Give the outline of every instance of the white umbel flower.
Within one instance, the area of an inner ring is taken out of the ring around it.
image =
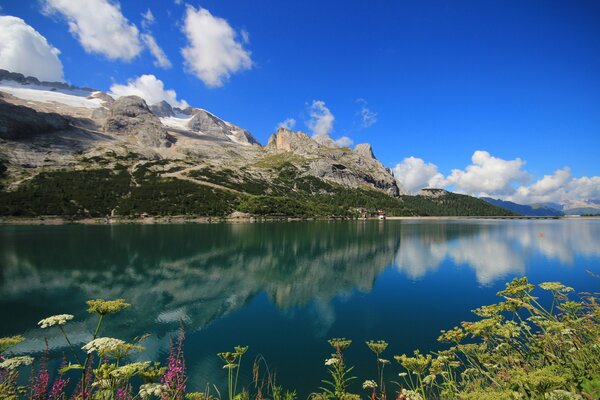
[[[56,325],[62,325],[66,324],[66,322],[71,320],[75,317],[74,316],[69,314],[61,314],[57,315],[51,316],[50,317],[43,319],[42,320],[38,322],[38,324],[42,329],[50,327]]]
[[[0,369],[8,369],[12,370],[18,368],[19,366],[26,365],[31,365],[33,361],[33,358],[29,356],[18,356],[20,357],[16,357],[10,358],[5,360],[0,363]]]
[[[166,391],[166,386],[161,384],[153,383],[146,384],[140,385],[139,396],[144,399],[148,398],[152,396],[159,397]]]
[[[93,340],[88,343],[82,347],[82,350],[86,351],[86,353],[90,354],[95,351],[100,354],[105,353],[109,351],[115,351],[121,346],[125,344],[125,342],[119,339],[107,337],[102,337]]]
[[[367,380],[363,382],[362,387],[364,389],[373,389],[377,388],[377,383],[373,380]]]
[[[326,359],[325,364],[327,366],[329,366],[337,364],[339,362],[338,358],[333,357],[333,358]]]

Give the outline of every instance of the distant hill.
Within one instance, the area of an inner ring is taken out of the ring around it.
[[[520,214],[527,216],[562,216],[565,214],[563,212],[552,207],[541,204],[525,205],[503,200],[486,197],[481,197],[481,199],[489,203],[494,205],[514,212]]]

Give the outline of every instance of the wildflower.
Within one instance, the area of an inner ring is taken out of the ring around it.
[[[448,331],[442,330],[441,333],[443,333],[439,336],[438,341],[443,342],[447,342],[458,343],[462,341],[465,337],[466,335],[464,331],[459,327],[456,327]]]
[[[37,323],[42,329],[50,327],[56,325],[62,325],[66,324],[66,322],[71,320],[75,317],[74,316],[69,314],[58,314],[60,315],[55,315],[41,320]]]
[[[22,342],[25,340],[22,336],[18,335],[19,336],[6,337],[0,338],[0,353],[3,352],[9,348]]]
[[[377,383],[373,380],[365,380],[362,385],[362,388],[365,389],[373,389],[377,388]]]
[[[538,286],[544,290],[550,291],[558,293],[563,293],[572,292],[574,289],[570,287],[566,286],[559,282],[546,282],[539,284],[540,285]]]
[[[414,352],[415,357],[409,357],[405,355],[398,356],[394,356],[397,362],[401,364],[404,368],[416,374],[423,374],[426,370],[428,366],[432,359],[431,355],[422,356],[418,350]]]
[[[326,359],[325,364],[327,366],[329,366],[337,364],[339,361],[339,359],[335,357],[331,357],[333,358]]]
[[[423,383],[427,385],[432,384],[434,383],[436,378],[435,375],[429,374],[431,375],[427,375],[423,380]]]
[[[33,358],[29,356],[18,356],[20,357],[15,357],[7,359],[6,359],[0,363],[0,368],[3,369],[8,369],[13,370],[23,365],[31,365],[33,361]]]
[[[514,278],[512,282],[506,284],[506,289],[497,293],[498,296],[513,296],[521,298],[528,294],[534,289],[534,285],[529,284],[527,277],[520,278]]]
[[[408,374],[406,372],[402,372],[398,374],[400,377],[406,377]]]
[[[240,355],[238,356],[243,356],[243,354],[245,354],[248,349],[248,346],[235,346],[234,349],[236,354]]]
[[[166,392],[166,388],[164,385],[155,383],[151,383],[147,384],[144,384],[140,386],[139,392],[139,396],[144,399],[153,396],[157,397],[161,397],[164,392]]]
[[[131,306],[122,299],[110,300],[98,299],[93,300],[89,300],[86,302],[89,307],[87,311],[90,313],[96,313],[102,316],[118,312],[125,308]]]
[[[366,343],[370,350],[374,352],[377,356],[378,355],[384,352],[388,346],[388,343],[382,340],[375,341],[371,340],[372,341],[367,341]]]
[[[423,400],[423,397],[418,393],[412,390],[402,389],[401,393],[404,397],[407,400]]]
[[[352,341],[344,338],[333,338],[328,341],[331,346],[338,351],[342,351],[346,349],[351,345]]]
[[[50,390],[50,394],[49,399],[52,400],[58,400],[66,397],[64,393],[67,386],[69,382],[69,379],[63,379],[62,374],[58,377],[58,378],[54,380],[53,384]]]
[[[91,386],[98,389],[110,389],[111,387],[111,381],[107,379],[98,379],[94,381]]]
[[[117,368],[110,373],[111,376],[118,379],[128,379],[135,375],[137,375],[142,371],[146,369],[151,363],[147,361],[145,362],[138,362],[127,364]]]
[[[101,355],[107,352],[117,350],[117,348],[126,343],[119,339],[112,338],[108,337],[102,337],[93,340],[88,343],[82,347],[82,350],[86,351],[86,353],[90,354],[94,351]]]
[[[237,359],[238,359],[239,355],[239,353],[235,352],[222,352],[217,354],[219,358],[220,358],[227,364],[234,364]]]
[[[384,364],[389,364],[390,362],[390,361],[386,359],[378,358],[378,362],[381,362],[379,363],[386,365]]]

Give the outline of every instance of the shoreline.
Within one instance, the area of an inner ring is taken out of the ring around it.
[[[86,225],[156,225],[181,224],[240,223],[285,222],[316,221],[377,221],[379,218],[337,218],[315,217],[304,218],[292,217],[283,217],[244,216],[222,217],[200,217],[178,216],[154,217],[142,217],[132,218],[124,217],[102,218],[90,218],[74,219],[56,216],[41,216],[37,217],[0,217],[0,225],[67,225],[71,224]],[[494,220],[569,220],[598,219],[600,216],[482,216],[392,216],[385,219],[388,220],[466,220],[470,219],[479,220],[483,219]]]

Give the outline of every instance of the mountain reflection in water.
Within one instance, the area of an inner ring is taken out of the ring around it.
[[[534,273],[533,266],[544,265],[539,275],[544,280],[562,267],[594,269],[600,256],[600,220],[543,221],[437,220],[433,221],[367,221],[189,225],[55,226],[0,226],[0,319],[7,322],[0,327],[0,336],[25,332],[29,340],[16,349],[20,351],[40,351],[44,346],[43,335],[50,335],[50,347],[57,348],[65,346],[59,332],[34,330],[38,319],[58,313],[73,313],[79,322],[69,326],[76,342],[88,340],[93,318],[84,312],[84,301],[91,298],[124,298],[134,306],[106,326],[107,330],[125,339],[149,332],[154,335],[146,344],[146,356],[156,357],[168,347],[168,334],[176,331],[179,321],[184,321],[188,332],[209,332],[217,321],[233,318],[263,296],[285,318],[299,318],[304,313],[309,323],[299,323],[293,328],[320,341],[335,330],[336,313],[365,315],[354,329],[361,334],[370,334],[369,315],[360,307],[379,300],[382,309],[392,306],[397,292],[423,304],[436,290],[441,297],[444,286],[452,281],[469,282],[473,290],[488,294],[496,286],[513,277]],[[255,323],[277,324],[263,305]],[[197,370],[208,370],[207,359],[201,357]],[[243,325],[236,340],[245,341]],[[449,307],[444,317],[454,321]],[[405,306],[394,311],[410,313]],[[412,293],[411,285],[420,288]],[[590,264],[578,263],[582,259]]]

